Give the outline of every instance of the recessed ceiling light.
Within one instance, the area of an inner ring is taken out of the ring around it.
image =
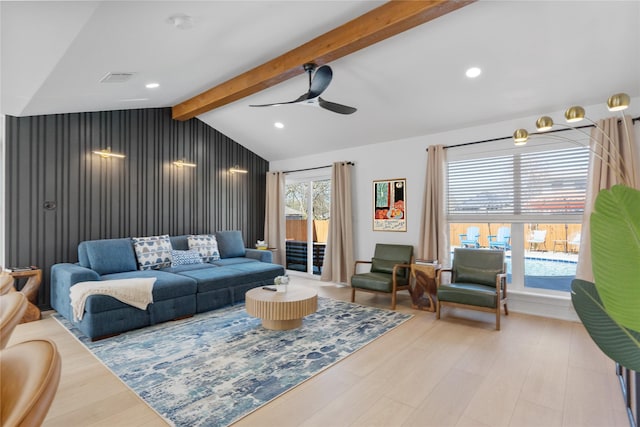
[[[274,128],[275,127],[279,129],[283,129],[284,128],[284,124],[280,122],[275,122],[274,124]]]
[[[472,67],[466,70],[466,76],[469,78],[474,78],[478,77],[481,73],[482,72],[480,68],[476,67]]]
[[[155,83],[156,82],[152,83],[149,83],[145,85],[146,88],[151,89],[159,87],[159,83]]]

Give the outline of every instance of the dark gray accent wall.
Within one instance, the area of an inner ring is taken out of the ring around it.
[[[39,306],[49,308],[49,279],[51,266],[57,262],[77,262],[77,244],[84,240],[165,234],[209,233],[219,230],[241,230],[248,246],[263,238],[265,193],[265,176],[268,169],[268,162],[197,119],[182,122],[171,119],[170,108],[17,117],[6,116],[6,228],[6,263],[10,266],[36,265],[43,269],[44,281],[40,291]],[[108,147],[126,155],[125,159],[105,159],[91,152]],[[196,168],[179,168],[171,163],[182,158],[198,164]],[[237,164],[248,170],[249,174],[230,174],[227,169]]]

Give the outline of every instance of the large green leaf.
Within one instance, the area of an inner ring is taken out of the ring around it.
[[[628,329],[615,322],[606,312],[594,283],[576,279],[572,281],[572,301],[578,315],[593,340],[606,355],[623,366],[636,371],[640,371],[640,333]]]
[[[592,262],[596,288],[607,312],[618,324],[635,331],[640,331],[640,191],[621,185],[617,185],[608,190],[601,190],[597,197],[594,211],[590,217]]]

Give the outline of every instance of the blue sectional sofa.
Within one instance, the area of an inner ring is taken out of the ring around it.
[[[82,242],[78,248],[78,264],[63,263],[52,266],[51,275],[51,305],[60,314],[71,322],[88,337],[94,340],[114,335],[126,331],[175,319],[183,318],[243,301],[246,291],[255,287],[272,284],[275,277],[285,274],[283,266],[272,263],[272,255],[270,251],[245,248],[241,233],[237,231],[222,231],[215,233],[219,255],[208,261],[195,264],[163,266],[142,270],[140,256],[134,248],[134,239],[130,238],[95,240]],[[80,321],[74,320],[70,297],[70,288],[79,282],[138,278],[156,278],[152,291],[153,301],[144,311],[106,295],[90,295],[86,300],[84,314]],[[189,250],[188,235],[169,237],[172,250],[181,251]]]

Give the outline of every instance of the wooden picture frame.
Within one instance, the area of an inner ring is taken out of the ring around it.
[[[406,178],[398,178],[394,179],[378,180],[373,181],[373,231],[392,231],[407,232],[406,211]]]

